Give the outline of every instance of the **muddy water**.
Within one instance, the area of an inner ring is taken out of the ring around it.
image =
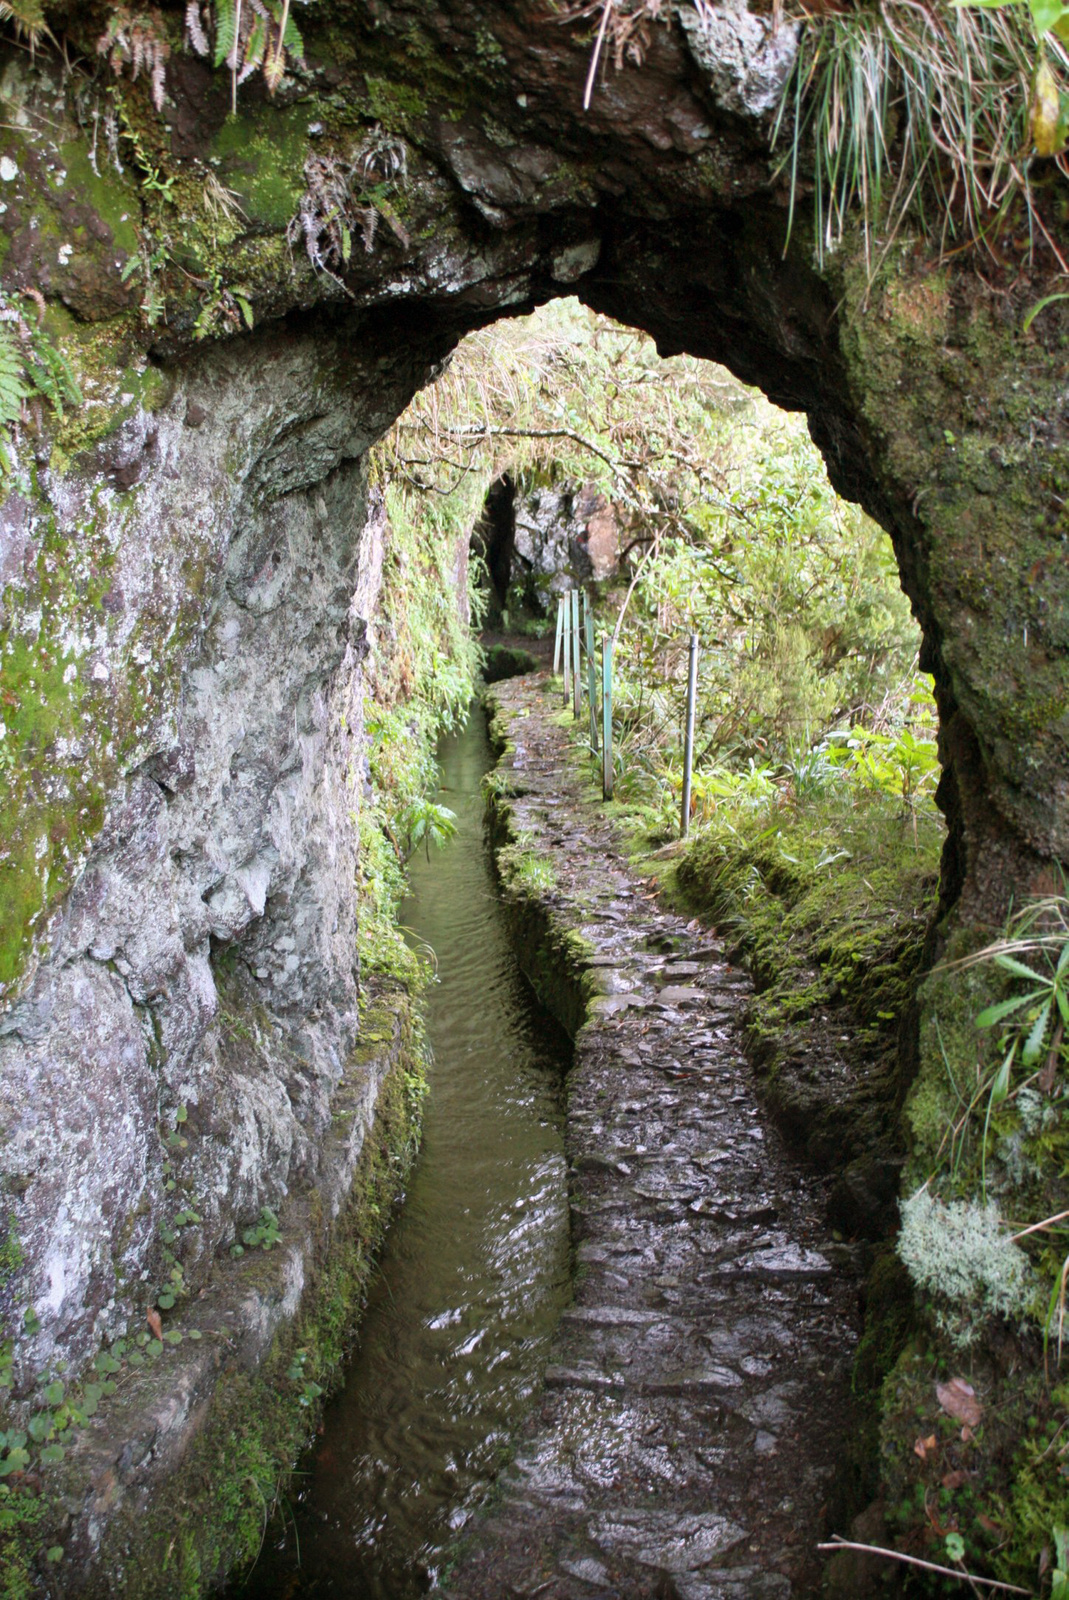
[[[566,1037],[535,1003],[512,957],[483,842],[480,779],[491,763],[482,715],[474,712],[466,730],[442,747],[442,801],[457,813],[458,835],[444,850],[412,862],[412,893],[401,918],[438,956],[438,982],[428,991],[428,1027],[434,1053],[423,1148],[403,1209],[392,1227],[345,1386],[332,1403],[287,1515],[287,1534],[265,1550],[240,1595],[273,1600],[334,1596],[354,1600],[408,1600],[430,1588],[442,1565],[443,1551],[486,1492],[542,1372],[551,1335],[570,1292],[561,1084],[570,1048]]]

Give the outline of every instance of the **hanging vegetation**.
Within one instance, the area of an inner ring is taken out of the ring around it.
[[[871,271],[910,217],[945,250],[953,245],[982,244],[991,249],[1009,221],[1023,211],[1028,250],[1044,239],[1063,271],[1067,270],[1036,203],[1034,163],[1051,158],[1065,174],[1065,87],[1069,79],[1069,56],[1060,33],[1036,25],[1032,12],[1012,0],[932,7],[909,0],[884,0],[878,9],[833,10],[807,20],[794,68],[785,88],[773,130],[773,147],[781,151],[778,170],[790,177],[792,227],[803,182],[813,184],[815,254],[822,267],[853,216],[860,216]]]

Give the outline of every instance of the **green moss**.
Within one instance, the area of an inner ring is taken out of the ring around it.
[[[403,131],[410,120],[422,118],[427,114],[427,104],[422,95],[411,86],[382,77],[368,76],[366,80],[367,86],[369,112],[387,131]]]
[[[270,106],[254,108],[241,104],[237,116],[228,117],[210,145],[210,158],[224,184],[236,193],[249,221],[263,226],[283,230],[295,214],[305,187],[303,168],[308,149],[307,136],[309,113],[306,105],[283,110]]]
[[[30,1600],[41,1593],[35,1573],[44,1553],[42,1543],[54,1512],[47,1498],[33,1493],[27,1488],[0,1482],[0,1591],[7,1600]]]
[[[676,880],[689,905],[704,911],[747,957],[758,991],[747,1010],[746,1033],[770,1103],[791,1132],[816,1159],[838,1167],[864,1151],[896,1144],[895,1114],[904,1089],[899,1076],[899,1030],[913,994],[935,896],[942,828],[932,814],[919,817],[917,831],[892,798],[874,794],[811,800],[785,810],[777,802],[698,832],[679,861]]]
[[[397,1041],[376,1102],[374,1123],[367,1134],[344,1213],[334,1225],[310,1274],[297,1322],[277,1338],[265,1361],[252,1372],[235,1363],[226,1368],[214,1389],[205,1423],[169,1485],[166,1501],[147,1517],[139,1510],[124,1511],[108,1529],[103,1571],[121,1566],[126,1600],[146,1600],[165,1591],[193,1600],[217,1586],[230,1571],[255,1562],[271,1515],[315,1418],[304,1401],[309,1381],[329,1389],[351,1340],[394,1200],[404,1185],[418,1142],[424,1082],[419,1026],[407,995],[395,988],[380,993],[363,1026],[380,1037],[373,1049],[362,1049],[350,1066],[383,1054],[383,1038]],[[265,1252],[242,1261],[243,1282],[262,1275],[265,1289],[278,1284],[275,1255]],[[34,1564],[25,1553],[20,1558],[28,1572]]]
[[[137,255],[139,247],[137,225],[140,209],[132,184],[106,165],[102,173],[95,172],[90,157],[90,147],[83,136],[63,140],[55,149],[60,170],[65,175],[61,186],[56,170],[49,175],[48,181],[50,192],[62,199],[72,195],[80,204],[88,204],[111,232],[111,257],[127,258]],[[75,238],[70,240],[77,252],[82,240]]]
[[[1069,1495],[1065,1473],[1068,1457],[1064,1437],[1069,1416],[1066,1388],[1049,1386],[1041,1371],[1004,1363],[992,1356],[975,1359],[966,1374],[938,1345],[915,1336],[883,1385],[881,1439],[882,1482],[889,1541],[926,1560],[945,1560],[945,1533],[958,1532],[965,1543],[964,1564],[972,1571],[1039,1592],[1043,1549],[1052,1550],[1052,1528],[1069,1523]],[[967,1429],[940,1405],[935,1386],[966,1375],[981,1405],[981,1422]],[[934,1580],[929,1588],[919,1582],[918,1593],[944,1593]]]
[[[137,514],[138,494],[132,490],[117,506],[108,494],[98,490],[87,508],[76,540],[67,539],[54,521],[42,524],[33,567],[6,591],[5,619],[0,634],[0,770],[5,778],[0,790],[0,994],[13,991],[35,940],[42,940],[50,911],[66,893],[102,823],[106,795],[122,765],[133,758],[176,690],[178,673],[200,613],[199,585],[193,580],[177,594],[176,609],[144,612],[136,628],[124,631],[110,652],[108,672],[94,677],[84,643],[88,618],[94,629],[120,630],[104,607],[119,543]],[[188,550],[184,567],[197,567],[198,547]]]

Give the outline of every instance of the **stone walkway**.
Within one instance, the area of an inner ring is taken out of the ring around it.
[[[799,1169],[757,1104],[740,1045],[740,1014],[750,985],[709,932],[661,910],[627,868],[609,824],[587,800],[567,752],[573,735],[554,724],[544,676],[498,684],[493,692],[515,748],[502,762],[512,786],[511,821],[553,865],[558,888],[543,897],[553,938],[575,930],[591,943],[596,990],[568,1083],[567,1128],[576,1265],[575,1303],[563,1316],[540,1404],[533,1412],[491,1506],[477,1520],[447,1587],[451,1600],[640,1600],[796,1600],[818,1593],[821,1561],[815,1550],[848,1418],[848,1375],[856,1338],[857,1283],[831,1263],[820,1181]]]

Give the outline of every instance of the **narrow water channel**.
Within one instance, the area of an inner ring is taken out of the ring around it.
[[[441,748],[442,802],[457,812],[458,834],[444,849],[412,861],[412,893],[401,914],[413,937],[433,947],[439,974],[426,999],[433,1053],[423,1147],[403,1209],[391,1228],[345,1385],[331,1403],[286,1518],[286,1535],[267,1547],[239,1595],[264,1600],[329,1596],[355,1600],[409,1600],[433,1587],[447,1547],[490,1485],[540,1377],[550,1339],[570,1290],[561,1085],[571,1048],[567,1037],[537,1005],[513,957],[484,842],[480,780],[491,763],[483,716],[474,710],[466,729]]]

